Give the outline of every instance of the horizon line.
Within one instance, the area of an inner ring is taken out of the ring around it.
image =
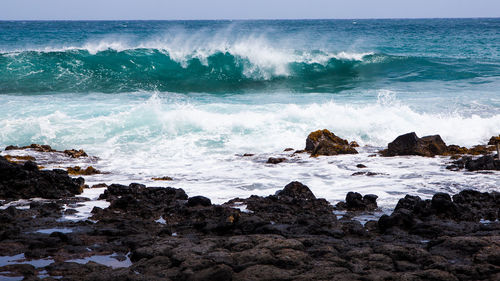
[[[308,20],[312,21],[317,20],[418,20],[441,19],[500,19],[500,16],[495,17],[485,16],[484,17],[480,16],[481,17],[396,17],[368,18],[370,17],[364,18],[277,18],[273,19],[269,18],[258,18],[236,19],[225,18],[217,19],[6,19],[0,19],[0,22],[11,22],[34,21],[101,21],[173,21],[240,21],[281,21]]]

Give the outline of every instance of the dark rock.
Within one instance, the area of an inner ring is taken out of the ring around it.
[[[162,177],[155,177],[151,178],[152,180],[157,181],[172,181],[173,179],[173,178],[168,176],[164,176]]]
[[[211,204],[211,200],[208,198],[201,196],[195,196],[189,198],[186,204],[186,206],[190,207],[199,206],[210,206]]]
[[[363,164],[357,164],[356,167],[359,168],[367,168],[367,166]]]
[[[302,184],[302,183],[295,181],[286,185],[284,189],[277,193],[277,195],[281,197],[284,196],[290,197],[296,199],[312,200],[316,199],[316,198],[312,192],[307,186]]]
[[[361,172],[356,172],[350,175],[353,176],[360,176],[362,175],[371,176],[382,175],[379,173],[371,172],[359,171]]]
[[[244,155],[243,153],[243,157],[250,157],[255,155],[256,154],[249,153],[245,153]]]
[[[269,164],[278,164],[286,161],[286,158],[278,158],[270,157],[267,161],[266,163]]]
[[[351,146],[347,140],[340,138],[328,130],[324,129],[313,132],[309,134],[306,140],[306,145],[305,150],[311,153],[311,156],[316,156],[323,155],[328,156],[342,154],[357,154],[358,152]]]
[[[494,157],[492,156],[483,156],[479,158],[474,160],[470,160],[465,162],[465,168],[470,171],[487,170],[500,170],[500,160],[494,159]]]
[[[439,135],[421,137],[420,139],[414,132],[399,136],[392,142],[388,144],[388,149],[381,152],[385,156],[410,155],[416,155],[421,156],[432,157],[436,155],[444,155],[447,151],[447,147],[446,145]]]
[[[363,211],[374,210],[378,207],[376,201],[378,197],[377,195],[370,194],[363,196],[359,193],[355,192],[350,192],[346,195],[346,199],[345,203],[340,201],[336,206],[336,208],[341,210],[358,211]]]
[[[496,159],[490,155],[486,155],[475,159],[469,156],[465,156],[458,160],[454,161],[445,168],[457,171],[464,168],[470,171],[491,170],[500,170],[500,160]]]
[[[4,158],[0,156],[0,198],[16,199],[37,197],[48,198],[60,198],[72,196],[82,193],[84,185],[83,178],[74,179],[68,176],[67,173],[61,170],[45,171],[39,171],[35,162],[28,161],[22,165],[11,163]]]
[[[285,147],[284,152],[294,151],[294,149],[292,148],[286,148]]]

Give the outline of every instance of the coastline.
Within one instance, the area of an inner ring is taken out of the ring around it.
[[[0,156],[3,198],[12,199],[0,202],[0,249],[3,254],[0,258],[0,277],[15,280],[59,279],[68,280],[324,280],[496,280],[500,275],[500,220],[500,194],[496,192],[483,192],[464,190],[454,195],[438,192],[427,200],[411,195],[401,196],[396,207],[384,215],[376,202],[384,199],[374,195],[349,192],[344,201],[334,205],[324,199],[318,199],[308,187],[298,182],[291,182],[274,195],[236,198],[222,204],[213,204],[206,194],[188,196],[184,190],[170,187],[147,187],[142,184],[85,186],[84,178],[70,178],[66,171],[42,169],[28,159],[19,164],[9,162]],[[311,154],[334,155],[345,152],[354,153],[355,144],[324,133],[308,138],[316,142],[306,147]],[[410,135],[419,144],[437,153],[440,138],[433,136],[432,141],[409,134],[396,138],[392,146]],[[464,157],[455,156],[456,161],[469,161]],[[103,203],[98,206],[88,204],[97,200]],[[44,149],[41,145],[24,149]],[[476,156],[472,162],[486,156]],[[344,150],[337,150],[340,142]]]

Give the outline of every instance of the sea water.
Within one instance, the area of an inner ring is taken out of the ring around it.
[[[439,133],[446,143],[467,146],[486,143],[491,135],[500,134],[500,19],[419,19],[415,20],[295,20],[273,21],[88,21],[0,22],[0,148],[9,145],[48,144],[57,149],[81,148],[100,159],[93,166],[110,174],[88,176],[87,182],[123,183],[138,182],[153,186],[172,186],[185,189],[189,195],[204,195],[219,203],[235,197],[272,194],[294,179],[307,184],[316,195],[334,202],[343,199],[348,191],[377,194],[381,205],[391,207],[403,195],[409,193],[427,198],[439,190],[452,193],[469,188],[485,191],[497,190],[500,183],[499,172],[486,173],[453,172],[445,169],[448,158],[396,157],[392,158],[368,157],[401,134],[414,131],[420,136]],[[298,155],[279,165],[265,164],[268,157],[291,155],[284,148],[303,149],[308,132],[326,128],[339,136],[360,143],[360,154],[312,158],[307,155]],[[377,176],[352,176],[358,163],[364,163]],[[151,177],[172,176],[171,182],[153,182]],[[242,157],[247,152],[255,156]]]

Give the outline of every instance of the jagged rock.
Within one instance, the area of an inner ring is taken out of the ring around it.
[[[65,150],[62,152],[66,155],[71,157],[72,158],[88,157],[87,153],[83,150],[82,149],[78,150],[72,149],[70,150]]]
[[[384,156],[411,155],[416,155],[421,156],[432,157],[436,155],[442,155],[447,152],[447,147],[446,145],[439,135],[427,136],[420,138],[413,132],[411,133],[405,134],[397,137],[394,141],[388,144],[388,149],[381,152]]]
[[[31,161],[27,161],[22,165],[11,163],[4,158],[0,156],[0,198],[14,199],[38,197],[47,198],[59,198],[71,196],[82,193],[84,186],[84,182],[83,178],[74,179],[68,176],[67,172],[62,170],[44,171],[39,171],[37,164]]]
[[[100,171],[96,169],[92,166],[88,166],[88,167],[84,169],[78,166],[73,166],[75,167],[68,167],[67,170],[69,174],[74,175],[88,175],[101,174],[101,171]]]
[[[311,156],[317,156],[322,155],[329,156],[343,154],[356,154],[358,153],[354,148],[348,141],[337,136],[328,130],[324,129],[313,132],[309,134],[306,140],[306,145],[305,150],[311,154]]]
[[[286,185],[283,190],[277,192],[277,195],[281,197],[286,196],[292,198],[299,199],[312,200],[316,199],[315,195],[312,192],[307,186],[302,184],[302,183],[295,181]]]
[[[31,149],[40,152],[57,152],[62,153],[72,158],[88,157],[87,153],[83,150],[82,149],[78,150],[72,149],[68,150],[60,151],[54,149],[49,145],[31,144],[31,145],[19,147],[19,146],[10,145],[5,148],[6,151],[11,150],[18,150]]]
[[[482,219],[495,221],[500,215],[500,193],[482,193],[471,190],[465,190],[452,197],[445,193],[436,193],[431,200],[422,200],[420,197],[407,195],[402,199],[400,199],[393,213],[389,216],[384,214],[378,222],[380,229],[383,231],[395,226],[404,229],[417,231],[419,224],[425,228],[426,224],[428,229],[422,229],[418,230],[436,235],[435,230],[431,229],[428,224],[435,224],[440,221],[444,220],[477,222]]]
[[[453,163],[445,168],[452,170],[459,170],[465,168],[470,171],[491,170],[500,170],[500,160],[496,159],[492,155],[487,155],[474,159],[469,156],[465,156],[458,160],[451,162]]]
[[[354,192],[349,192],[346,196],[345,202],[339,202],[336,206],[336,208],[341,210],[358,211],[363,211],[374,210],[378,208],[376,201],[379,196],[372,194],[368,194],[363,197],[360,193]]]

